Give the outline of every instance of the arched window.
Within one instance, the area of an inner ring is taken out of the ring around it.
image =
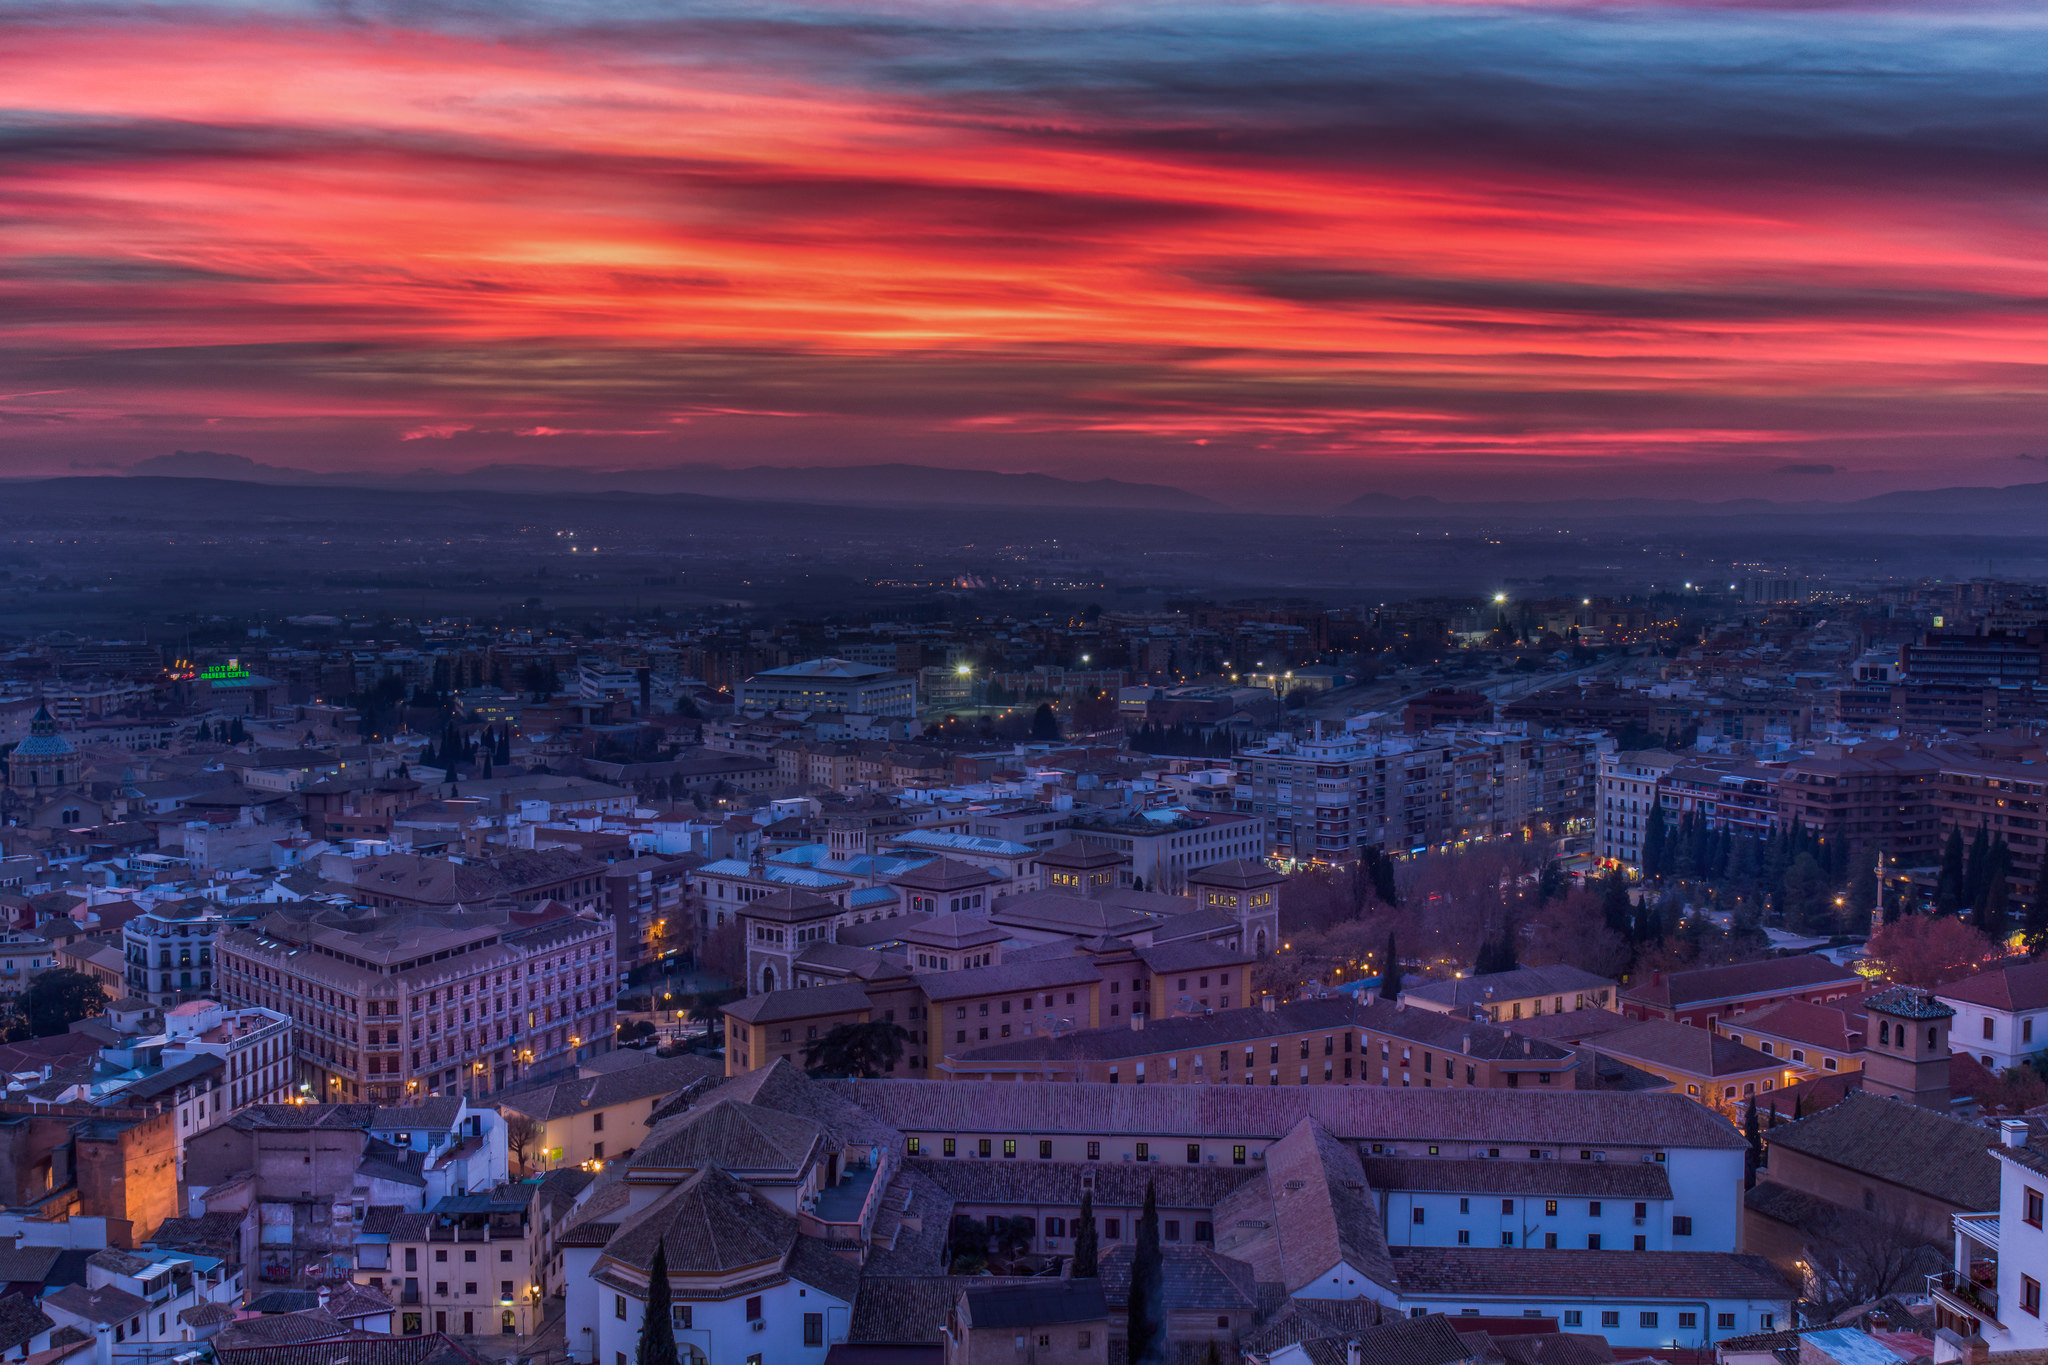
[[[1880,1026],[1880,1038],[1879,1040],[1881,1044],[1889,1044],[1891,1040],[1890,1035],[1890,1025],[1888,1021],[1881,1021]]]

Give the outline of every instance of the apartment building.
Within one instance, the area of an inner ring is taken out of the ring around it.
[[[260,1007],[288,1015],[294,1024],[301,1084],[322,1100],[394,1103],[431,1095],[485,1095],[571,1066],[582,1057],[611,1048],[618,977],[610,923],[553,903],[529,912],[464,912],[389,914],[355,911],[274,912],[222,939],[219,990],[225,1003]]]
[[[222,907],[195,898],[181,902],[160,904],[129,919],[122,929],[129,994],[163,1008],[184,1000],[209,996],[216,992],[215,951],[219,938],[231,922]]]
[[[1264,822],[1248,814],[1173,810],[1122,812],[1076,818],[1075,837],[1082,842],[1116,850],[1128,858],[1128,875],[1149,889],[1179,894],[1188,887],[1190,875],[1217,864],[1263,858],[1265,851]]]
[[[373,909],[398,910],[410,909],[441,910],[494,903],[532,906],[552,900],[580,910],[600,911],[603,898],[602,876],[606,867],[566,849],[528,850],[492,848],[487,862],[476,844],[465,857],[426,857],[406,852],[359,858],[332,854],[321,859],[321,875],[349,886],[354,900]]]
[[[1795,823],[1824,839],[1845,841],[1855,858],[1873,857],[1880,848],[1904,867],[1937,860],[1941,835],[1934,800],[1944,764],[1931,752],[1899,746],[1864,746],[1853,749],[1822,745],[1811,755],[1784,764],[1778,783],[1778,816],[1781,826]]]
[[[756,672],[735,686],[735,703],[739,708],[772,711],[839,712],[880,717],[914,718],[917,709],[915,677],[891,669],[833,658],[823,658]]]
[[[1935,989],[1936,998],[1955,1011],[1950,1037],[1953,1048],[1976,1057],[1985,1068],[1996,1075],[2011,1067],[2023,1065],[2048,1046],[2048,961],[2035,961],[2018,965],[1997,967]]]
[[[1595,737],[1532,735],[1519,731],[1454,729],[1413,736],[1282,736],[1240,753],[1234,762],[1237,813],[1261,817],[1272,855],[1302,861],[1348,861],[1368,847],[1406,850],[1517,831],[1536,821],[1556,822],[1582,815],[1592,804]]]
[[[411,1212],[385,1207],[368,1212],[359,1235],[356,1280],[396,1303],[399,1336],[428,1332],[474,1336],[528,1336],[539,1326],[542,1313],[535,1257],[540,1188],[531,1184],[508,1184],[481,1193],[445,1195],[425,1211]]]
[[[1640,866],[1644,830],[1659,796],[1659,782],[1682,761],[1675,755],[1662,750],[1635,750],[1631,751],[1602,751],[1598,761],[1598,802],[1595,812],[1595,852],[1603,862],[1628,867]]]

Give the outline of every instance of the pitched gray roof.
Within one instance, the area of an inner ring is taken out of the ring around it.
[[[1999,1207],[1999,1165],[1989,1149],[1998,1139],[1997,1132],[1898,1100],[1854,1090],[1836,1104],[1819,1113],[1767,1131],[1767,1148],[1782,1147],[1939,1200],[1963,1211],[1983,1211]]]
[[[543,1121],[562,1118],[638,1099],[665,1096],[722,1073],[718,1063],[702,1057],[686,1055],[669,1058],[644,1057],[640,1064],[629,1068],[606,1071],[594,1077],[564,1080],[498,1093],[488,1101],[494,1108],[512,1109]]]
[[[1464,1013],[1493,1000],[1506,1001],[1546,995],[1571,996],[1603,990],[1615,991],[1618,983],[1580,968],[1562,963],[1522,967],[1506,972],[1423,983],[1404,989],[1402,998],[1425,1001],[1434,1006]]]
[[[993,1126],[1022,1135],[1116,1133],[1137,1137],[1201,1134],[1216,1138],[1277,1139],[1310,1115],[1341,1137],[1533,1145],[1740,1149],[1744,1140],[1726,1121],[1693,1100],[1676,1094],[1336,1086],[1114,1085],[1071,1082],[932,1082],[895,1080],[810,1081],[817,1090],[855,1103],[877,1121],[903,1132],[986,1132]]]
[[[1109,1311],[1105,1302],[1104,1285],[1099,1280],[1043,1280],[1030,1284],[967,1288],[962,1291],[968,1325],[974,1328],[1028,1329],[1046,1325],[1107,1320]]]
[[[1161,1248],[1166,1307],[1168,1311],[1251,1312],[1257,1305],[1256,1275],[1251,1264],[1218,1253],[1208,1247],[1167,1245]],[[1100,1278],[1109,1307],[1120,1313],[1127,1311],[1134,1246],[1124,1242],[1105,1254],[1099,1262]]]
[[[656,1240],[663,1244],[671,1273],[721,1274],[784,1259],[797,1239],[797,1220],[717,1166],[701,1171],[640,1212],[625,1220],[604,1246],[604,1256],[645,1272],[651,1267]]]
[[[1615,1252],[1403,1246],[1390,1251],[1400,1276],[1402,1294],[1483,1295],[1498,1297],[1641,1298],[1698,1301],[1704,1298],[1743,1298],[1789,1302],[1793,1292],[1764,1257],[1729,1253],[1662,1251],[1619,1254]]]
[[[802,1116],[736,1100],[721,1100],[696,1107],[656,1125],[629,1160],[631,1169],[702,1169],[712,1165],[740,1171],[800,1173],[821,1147],[822,1131],[817,1123]]]
[[[1366,1280],[1392,1290],[1397,1285],[1376,1203],[1355,1152],[1312,1119],[1303,1119],[1284,1137],[1267,1147],[1265,1171],[1215,1205],[1215,1249],[1252,1264],[1260,1280],[1282,1283],[1290,1294],[1299,1293],[1342,1264]],[[1356,1289],[1355,1282],[1338,1288]]]

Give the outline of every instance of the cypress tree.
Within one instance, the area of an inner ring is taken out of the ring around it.
[[[1380,982],[1379,992],[1382,997],[1391,1000],[1398,998],[1402,987],[1402,974],[1395,932],[1389,930]]]
[[[1399,907],[1400,901],[1394,875],[1394,864],[1392,858],[1382,853],[1374,867],[1374,881],[1375,893],[1381,902],[1391,907]]]
[[[1981,824],[1971,842],[1965,864],[1962,892],[1962,906],[1981,914],[1989,879],[1991,847],[1987,826]]]
[[[1934,894],[1934,907],[1939,913],[1955,914],[1964,906],[1964,846],[1960,830],[1952,827],[1945,842]]]
[[[1757,1171],[1761,1161],[1761,1138],[1758,1112],[1755,1098],[1752,1094],[1748,1099],[1743,1129],[1747,1145],[1745,1156],[1745,1189],[1753,1189],[1756,1183]]]
[[[664,1243],[658,1239],[650,1272],[649,1290],[635,1357],[635,1365],[680,1365],[670,1309],[671,1302]]]
[[[1655,798],[1646,822],[1641,859],[1643,876],[1647,879],[1659,879],[1664,875],[1668,861],[1667,852],[1668,833],[1666,820],[1660,798]]]
[[[1137,1238],[1132,1261],[1127,1316],[1128,1361],[1133,1365],[1156,1365],[1165,1355],[1163,1261],[1154,1185],[1148,1180],[1146,1195],[1137,1230]]]
[[[1098,1259],[1098,1235],[1092,1204],[1092,1191],[1084,1191],[1079,1217],[1075,1220],[1074,1249],[1071,1274],[1072,1278],[1095,1278],[1099,1276]]]

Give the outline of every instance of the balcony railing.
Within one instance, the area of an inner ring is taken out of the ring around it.
[[[1961,1305],[1966,1311],[1984,1316],[1996,1322],[1998,1313],[1998,1295],[1994,1287],[1977,1282],[1961,1272],[1949,1270],[1928,1277],[1929,1289]]]

